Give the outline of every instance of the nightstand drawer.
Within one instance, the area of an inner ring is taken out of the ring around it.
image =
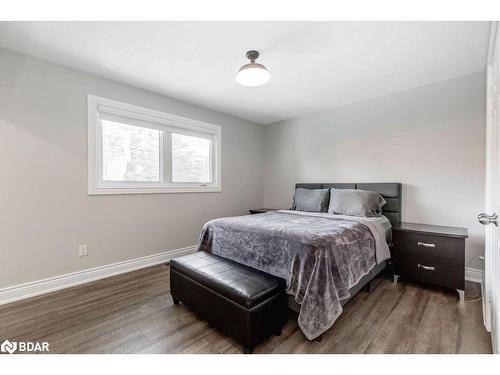
[[[463,238],[457,238],[432,235],[417,233],[404,232],[400,231],[395,231],[393,236],[394,248],[394,252],[403,252],[406,254],[411,255],[426,256],[443,259],[460,263],[464,263],[465,249],[465,242]]]
[[[393,258],[393,263],[396,271],[400,276],[422,281],[446,287],[464,290],[465,278],[465,273],[464,264],[450,261],[442,258],[425,256],[421,255],[417,257],[409,254],[396,254]]]

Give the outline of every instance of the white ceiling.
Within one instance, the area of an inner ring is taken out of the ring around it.
[[[264,124],[396,92],[485,70],[489,27],[489,22],[0,22],[0,46],[206,107]],[[266,65],[273,76],[268,84],[260,87],[242,87],[233,79],[240,66],[246,62],[245,51],[256,48],[261,54],[260,62]]]

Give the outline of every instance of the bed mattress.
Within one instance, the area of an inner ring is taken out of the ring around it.
[[[386,237],[389,221],[385,218],[365,218],[317,213],[308,213],[284,210],[255,215],[249,215],[212,220],[205,225],[200,236],[199,250],[210,252],[285,279],[287,283],[287,292],[300,307],[298,320],[299,326],[307,338],[314,339],[330,328],[342,311],[342,302],[350,297],[350,291],[364,276],[369,275],[373,268],[383,263],[390,255]]]

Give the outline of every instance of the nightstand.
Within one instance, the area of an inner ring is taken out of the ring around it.
[[[400,223],[393,226],[393,246],[391,250],[392,263],[394,268],[396,283],[398,276],[421,281],[445,287],[456,289],[461,300],[464,300],[465,278],[465,240],[468,236],[467,229],[463,228],[407,223]]]
[[[256,214],[265,213],[269,211],[275,211],[280,209],[274,208],[259,208],[257,209],[251,209],[249,210],[249,214]]]

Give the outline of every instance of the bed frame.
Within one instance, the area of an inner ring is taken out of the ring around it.
[[[378,192],[387,202],[382,208],[382,214],[388,218],[392,225],[400,223],[402,219],[402,183],[296,183],[295,188],[316,189],[324,189],[328,188],[341,189],[357,189]],[[349,290],[351,297],[341,301],[342,307],[359,292],[363,289],[370,291],[371,285],[371,281],[387,267],[389,260],[385,261],[377,265],[354,286]],[[300,305],[295,302],[293,296],[288,296],[288,307],[298,313],[300,309]]]
[[[295,187],[297,188],[314,189],[325,189],[329,188],[340,189],[357,189],[378,192],[387,202],[382,208],[382,214],[388,218],[392,225],[402,222],[402,183],[297,183]]]

